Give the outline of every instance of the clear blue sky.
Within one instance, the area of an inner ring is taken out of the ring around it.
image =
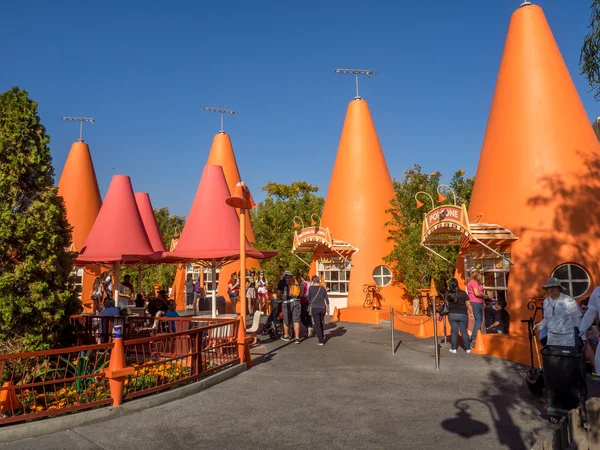
[[[101,121],[84,129],[84,140],[90,145],[103,197],[113,174],[130,174],[135,190],[149,192],[155,208],[167,205],[174,214],[187,215],[215,133],[219,132],[219,116],[202,111],[205,105],[239,110],[237,117],[226,118],[225,130],[231,135],[241,173],[257,200],[265,198],[259,189],[269,180],[285,183],[300,179],[319,185],[325,196],[348,103],[354,96],[354,77],[333,76],[335,67],[371,68],[379,73],[375,78],[362,80],[360,95],[368,101],[392,177],[399,178],[415,162],[429,171],[441,170],[446,177],[461,167],[474,176],[510,17],[522,0],[338,1],[137,1],[84,2],[78,1],[5,2],[0,10],[4,19],[0,32],[4,63],[0,72],[0,91],[17,84],[39,102],[41,118],[49,131],[57,183],[71,144],[78,136],[78,124],[62,122],[60,116],[93,116]],[[588,1],[539,0],[591,119],[600,115],[600,104],[595,103],[578,68],[579,52],[589,17]]]

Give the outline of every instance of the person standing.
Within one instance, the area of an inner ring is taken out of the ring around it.
[[[579,306],[573,298],[563,293],[565,289],[558,278],[550,278],[543,287],[549,294],[543,303],[543,319],[534,326],[538,331],[547,326],[548,340],[547,338],[547,345],[564,346],[575,347],[576,343],[574,331],[575,327],[580,327],[582,316]]]
[[[475,348],[475,345],[477,337],[477,332],[481,330],[483,319],[483,306],[485,298],[483,286],[481,285],[482,279],[481,273],[473,270],[470,275],[470,279],[467,285],[467,291],[472,310],[474,317],[474,323],[471,335],[471,348]]]
[[[93,284],[90,296],[93,302],[93,314],[98,314],[101,309],[100,305],[103,298],[104,293],[104,289],[102,281],[100,277],[96,277]]]
[[[456,278],[450,278],[447,283],[446,299],[449,309],[448,318],[451,328],[451,347],[449,350],[450,353],[457,353],[458,343],[458,334],[460,330],[464,351],[469,354],[471,350],[471,344],[468,335],[468,323],[469,317],[473,318],[473,310],[469,295],[458,288],[458,282]]]
[[[240,284],[237,274],[233,272],[230,279],[228,283],[228,289],[227,291],[230,299],[232,310],[232,314],[236,314],[236,308],[239,296]]]
[[[205,295],[205,291],[201,284],[201,282],[199,278],[194,284],[193,288],[194,292],[194,315],[198,314],[200,310],[200,305]]]
[[[267,281],[264,276],[264,271],[260,270],[258,275],[257,290],[259,301],[261,311],[266,314],[268,309],[268,285]]]
[[[277,288],[277,296],[282,302],[282,310],[284,325],[284,333],[281,339],[288,342],[292,339],[291,332],[292,323],[297,345],[300,343],[300,316],[301,310],[299,298],[299,287],[292,273],[288,271],[284,271]]]
[[[312,316],[314,327],[318,340],[317,345],[323,346],[325,342],[324,335],[324,321],[325,315],[329,313],[329,301],[326,289],[320,285],[319,277],[315,275],[311,278],[312,284],[308,290],[307,296]]]
[[[194,299],[194,282],[192,278],[192,274],[187,274],[185,284],[186,306],[186,310],[191,310],[193,309]]]
[[[251,271],[247,279],[247,284],[246,295],[248,307],[248,312],[251,316],[257,309],[258,311],[257,300],[258,298],[256,285],[257,283],[256,275],[255,271]]]
[[[307,328],[307,337],[313,337],[313,324],[311,314],[309,313],[309,309],[310,303],[308,297],[309,285],[302,274],[299,278],[301,313],[301,322],[304,327]]]
[[[580,336],[583,338],[595,338],[597,344],[598,340],[598,327],[593,334],[590,334],[589,330],[600,315],[600,287],[596,287],[593,291],[589,299],[587,306],[587,310],[584,315],[580,325]],[[600,351],[597,347],[595,354],[594,366],[595,368],[595,374],[598,375],[600,367]]]

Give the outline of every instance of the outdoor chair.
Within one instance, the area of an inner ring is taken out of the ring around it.
[[[253,338],[249,345],[257,345],[257,335],[262,331],[263,325],[261,322],[261,317],[264,313],[261,311],[256,311],[253,316],[252,326],[246,329],[246,334],[248,338]]]

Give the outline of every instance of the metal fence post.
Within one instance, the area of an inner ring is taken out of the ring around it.
[[[390,306],[390,316],[391,336],[391,350],[393,356],[395,353],[395,348],[394,329],[394,308]]]

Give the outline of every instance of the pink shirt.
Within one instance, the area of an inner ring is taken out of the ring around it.
[[[477,286],[481,295],[483,292],[483,286],[479,284],[476,280],[470,280],[467,284],[467,291],[469,298],[472,303],[483,303],[485,299],[478,297],[475,296],[474,290]]]

